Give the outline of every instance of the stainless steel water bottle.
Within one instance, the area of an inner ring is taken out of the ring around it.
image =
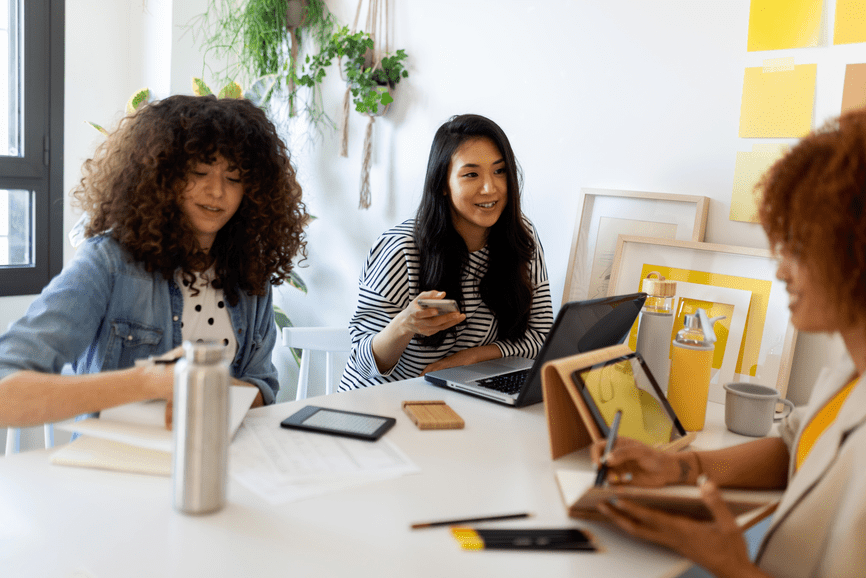
[[[228,362],[225,358],[225,348],[222,344],[183,342],[185,356],[176,363],[174,372],[173,432],[174,446],[172,480],[175,509],[188,514],[202,514],[217,511],[224,506],[226,497],[229,418],[229,373]]]

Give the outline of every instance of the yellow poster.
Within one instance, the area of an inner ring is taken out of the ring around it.
[[[823,4],[823,0],[751,0],[748,33],[747,48],[748,52],[817,46],[820,38],[820,27]],[[846,0],[837,0],[841,3]]]
[[[745,138],[782,138],[787,137],[800,138],[809,133],[812,125],[817,64],[805,64],[794,66],[792,70],[779,67],[750,67],[745,70],[739,131],[739,136]]]
[[[759,223],[758,208],[761,199],[760,192],[755,189],[762,176],[772,165],[786,153],[789,148],[788,145],[766,144],[754,144],[752,151],[737,151],[729,220],[753,223]]]
[[[836,6],[833,42],[835,45],[866,42],[866,0],[837,0]]]

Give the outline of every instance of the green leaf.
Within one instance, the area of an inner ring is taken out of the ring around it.
[[[389,92],[383,92],[381,95],[381,102],[383,105],[387,105],[393,102],[394,100],[392,96],[391,96]]]
[[[201,96],[210,95],[214,93],[212,91],[202,79],[197,77],[192,77],[192,83],[193,93],[197,96]]]
[[[275,74],[271,74],[260,77],[254,81],[249,90],[244,93],[244,97],[251,101],[252,103],[261,108],[267,105],[272,96],[279,77]]]
[[[273,306],[275,322],[280,333],[282,333],[282,329],[286,327],[293,327],[293,325],[285,312],[278,306],[275,303]],[[302,351],[297,348],[290,348],[291,354],[297,365],[300,365]]]
[[[142,106],[148,102],[150,96],[150,92],[148,88],[143,88],[133,94],[126,103],[126,114],[132,114]]]
[[[293,326],[290,320],[285,312],[277,305],[273,305],[275,321],[278,328],[281,330],[286,327],[291,327]]]
[[[308,291],[307,287],[305,283],[297,273],[293,269],[289,275],[288,281],[290,285],[296,288],[306,294]]]
[[[238,99],[243,97],[243,90],[241,86],[236,82],[232,81],[220,90],[217,98],[225,98]]]
[[[110,135],[109,134],[107,130],[101,126],[97,124],[90,121],[84,121],[88,124],[106,136]]]

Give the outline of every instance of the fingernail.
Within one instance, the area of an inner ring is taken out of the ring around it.
[[[618,497],[614,496],[612,496],[605,502],[608,504],[612,506],[616,506],[618,503]]]
[[[702,473],[697,477],[696,481],[696,485],[698,486],[702,486],[709,481],[709,479],[707,475]]]

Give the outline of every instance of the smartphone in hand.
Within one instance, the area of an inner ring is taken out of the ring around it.
[[[456,301],[452,299],[419,299],[418,302],[419,306],[424,309],[431,308],[437,309],[441,315],[443,314],[460,311]]]

